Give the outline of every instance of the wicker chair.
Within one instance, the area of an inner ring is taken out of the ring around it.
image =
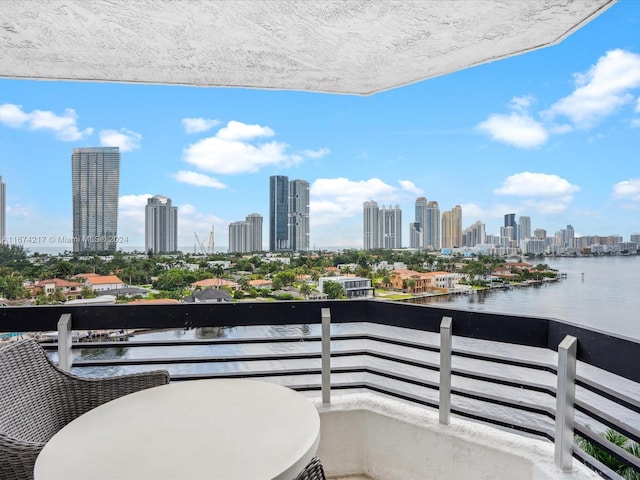
[[[148,388],[169,383],[169,374],[164,371],[158,371],[106,378],[85,379],[65,372],[50,362],[42,348],[34,340],[23,340],[0,347],[0,480],[19,480],[32,479],[34,466],[37,456],[48,440],[65,425],[84,413],[104,403],[127,394]]]
[[[294,480],[326,480],[323,467],[318,457],[314,457],[310,462],[305,468]]]

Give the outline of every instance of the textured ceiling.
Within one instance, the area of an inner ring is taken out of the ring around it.
[[[0,0],[0,77],[52,79],[244,87],[303,90],[342,93],[369,94],[433,77],[556,43],[612,5],[616,0],[343,0],[172,0]]]

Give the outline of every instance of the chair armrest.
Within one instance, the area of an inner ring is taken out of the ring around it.
[[[84,378],[63,372],[67,380],[64,383],[63,397],[68,399],[70,407],[69,413],[72,417],[69,421],[98,406],[125,395],[149,388],[169,384],[170,377],[167,371],[159,370],[149,372],[137,373],[111,377],[95,378]]]

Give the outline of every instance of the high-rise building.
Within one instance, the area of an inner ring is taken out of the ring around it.
[[[398,205],[386,207],[383,205],[380,209],[375,201],[367,201],[363,203],[363,246],[365,250],[379,248],[395,249],[402,248],[402,212]]]
[[[451,211],[444,211],[441,218],[442,230],[442,243],[441,245],[443,249],[449,249],[453,247],[452,227],[451,218]]]
[[[410,248],[423,248],[420,246],[422,243],[422,237],[421,226],[419,222],[411,222],[409,225],[409,240]]]
[[[75,148],[71,157],[72,167],[73,244],[73,252],[115,252],[118,241],[117,232],[119,181],[120,153],[118,147],[98,147],[94,148]]]
[[[458,247],[458,248],[462,246],[462,235],[463,231],[462,226],[462,209],[460,205],[456,205],[451,212],[452,235],[453,243],[453,247]]]
[[[6,189],[5,185],[2,180],[2,176],[0,176],[0,244],[6,241]]]
[[[298,179],[290,182],[286,176],[270,176],[270,185],[269,210],[270,217],[269,234],[269,251],[282,251],[287,250],[300,251],[309,249],[309,185],[307,181]]]
[[[289,218],[288,223],[289,231],[288,235],[289,243],[289,249],[293,251],[309,251],[309,205],[310,201],[309,194],[309,183],[304,180],[297,179],[289,182]]]
[[[425,237],[427,218],[427,199],[424,197],[418,197],[415,202],[415,222],[410,225],[410,248],[418,248],[422,249],[425,248],[426,236]]]
[[[486,239],[485,224],[480,221],[477,221],[471,226],[466,229],[463,233],[463,246],[470,247],[474,247],[479,244],[486,244]]]
[[[229,223],[229,253],[247,253],[247,248],[248,223],[245,221],[238,221]]]
[[[382,243],[381,247],[388,249],[397,249],[402,248],[402,212],[398,205],[386,207],[384,205],[380,208],[379,223],[379,238]]]
[[[504,214],[504,227],[512,227],[511,233],[512,235],[511,239],[513,240],[517,240],[517,224],[515,220],[515,213]]]
[[[366,250],[381,248],[379,237],[379,209],[377,203],[374,201],[365,201],[363,204],[363,248]]]
[[[246,217],[246,221],[248,225],[248,229],[249,235],[247,241],[247,252],[259,252],[263,250],[262,244],[263,226],[263,219],[262,215],[256,213],[252,213]]]
[[[529,216],[520,216],[518,226],[518,240],[521,241],[531,238],[531,220]]]
[[[177,207],[172,206],[171,199],[161,195],[157,195],[148,199],[145,209],[145,252],[162,253],[174,252],[178,250],[177,239],[177,226],[178,222],[177,215]]]
[[[248,253],[262,251],[262,229],[263,219],[261,215],[254,213],[247,216],[245,221],[239,221],[230,223],[229,228],[229,253]]]
[[[435,201],[431,201],[427,203],[426,214],[426,218],[423,237],[424,239],[424,248],[435,250],[440,250],[441,246],[440,214],[439,204]]]
[[[462,210],[460,205],[456,205],[451,211],[446,211],[442,213],[442,219],[441,223],[442,227],[442,248],[450,248],[461,247],[463,243],[462,216]]]

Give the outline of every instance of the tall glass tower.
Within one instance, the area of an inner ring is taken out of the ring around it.
[[[6,192],[5,185],[2,181],[2,176],[0,176],[0,243],[4,242],[6,238]]]
[[[289,248],[294,251],[309,251],[309,206],[310,202],[309,193],[309,182],[298,179],[290,181],[289,186]]]
[[[289,194],[289,182],[287,176],[270,176],[270,183],[269,210],[269,251],[280,251],[289,249],[288,234]]]
[[[166,253],[178,251],[177,238],[177,207],[172,206],[171,199],[161,195],[157,195],[148,199],[145,209],[145,251],[156,253]]]
[[[81,253],[88,252],[115,252],[118,241],[117,234],[120,152],[118,147],[97,147],[95,148],[75,148],[71,157],[72,169],[73,242],[73,251]]]

